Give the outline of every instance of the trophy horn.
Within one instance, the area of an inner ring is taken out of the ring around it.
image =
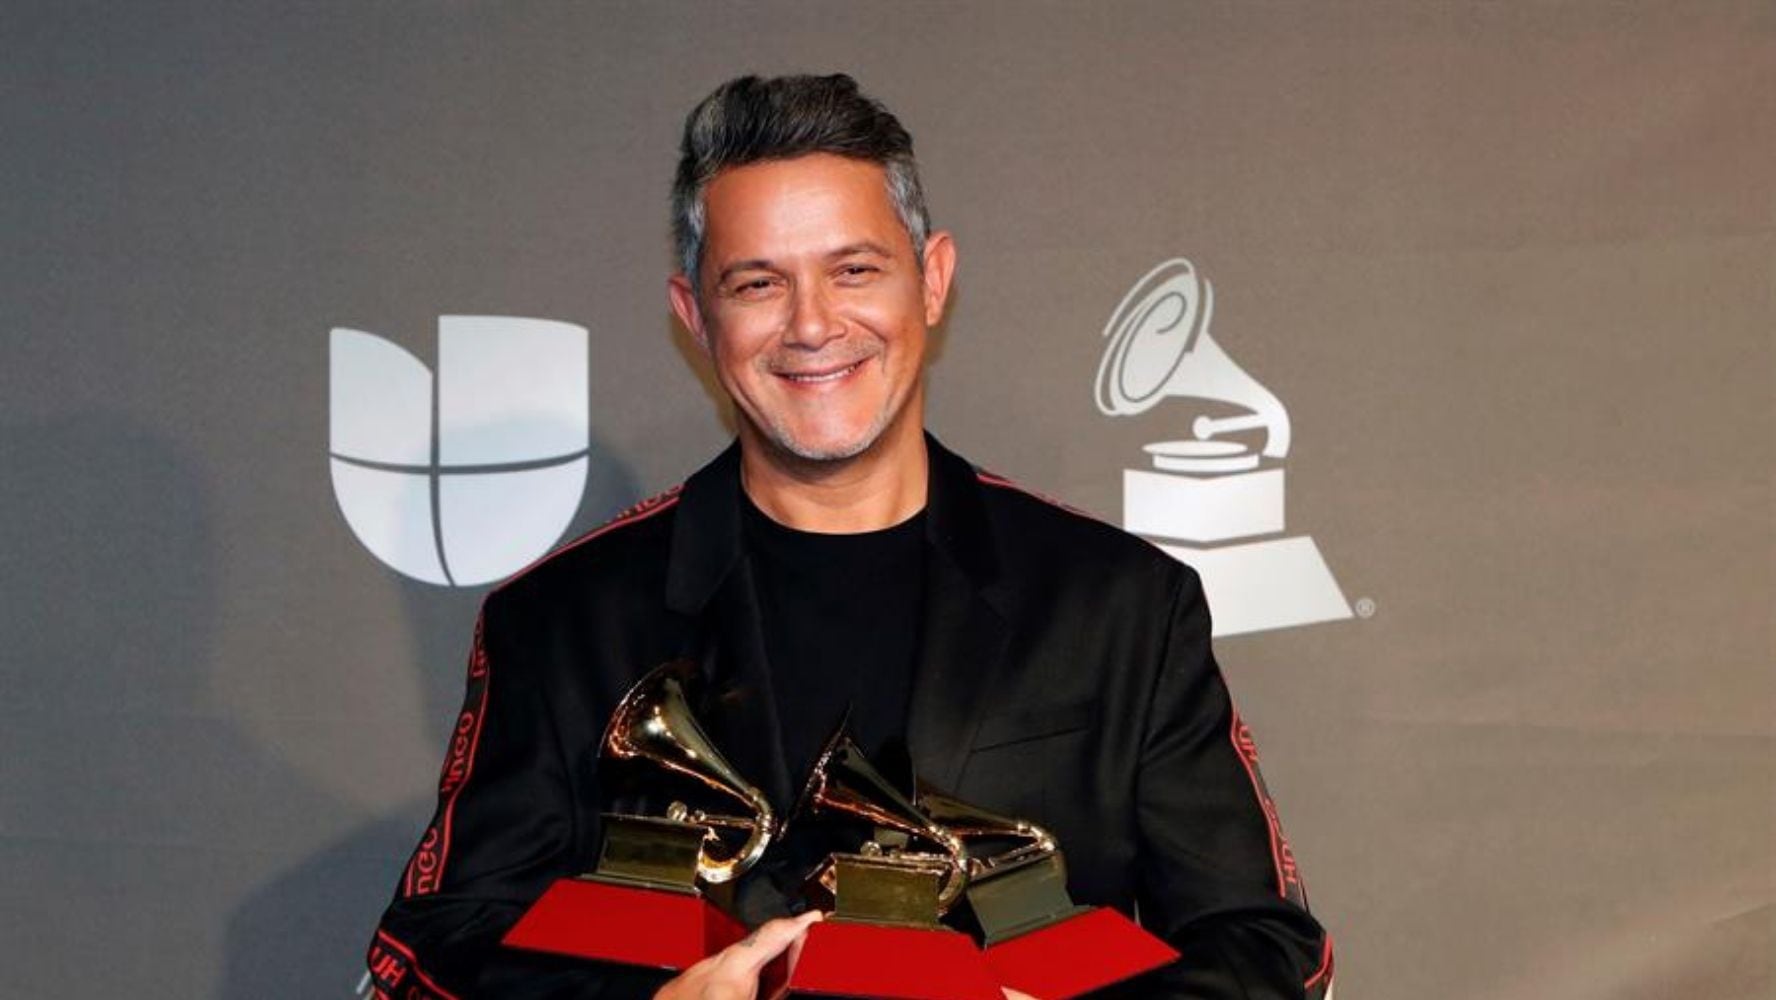
[[[740,848],[730,853],[714,853],[710,848],[723,842],[711,831],[698,855],[697,874],[708,884],[721,884],[735,879],[756,864],[778,831],[775,813],[762,790],[744,779],[711,742],[691,710],[685,687],[698,675],[695,662],[676,659],[653,669],[628,691],[611,716],[601,744],[605,755],[619,760],[643,760],[689,778],[740,803],[748,812],[742,816],[713,815],[673,802],[668,818],[677,821],[745,831],[747,838]]]
[[[890,848],[890,857],[897,856],[912,861],[940,861],[945,873],[937,898],[938,914],[946,913],[962,896],[969,882],[969,860],[966,845],[954,831],[935,821],[870,763],[843,725],[819,755],[797,809],[797,814],[836,815],[863,820],[877,827],[934,844],[941,850],[935,854],[918,853],[901,848]]]
[[[934,821],[954,832],[965,844],[972,842],[1010,842],[1016,845],[993,853],[977,854],[969,859],[970,878],[980,880],[1038,862],[1059,853],[1058,841],[1045,829],[1029,821],[1000,815],[948,795],[920,782],[917,791],[917,804]]]

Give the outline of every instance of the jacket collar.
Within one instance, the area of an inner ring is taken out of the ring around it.
[[[665,599],[670,610],[695,617],[701,615],[726,578],[738,566],[742,553],[740,448],[738,440],[687,480],[679,503],[672,536]],[[928,433],[925,437],[929,466],[926,529],[928,544],[948,556],[980,592],[987,593],[997,577],[998,569],[982,493],[974,468]]]
[[[680,497],[671,539],[666,587],[666,604],[671,610],[694,617],[700,616],[716,591],[737,565],[741,554],[740,447],[737,440],[686,481]]]
[[[973,467],[926,434],[930,473],[926,522],[929,547],[920,649],[910,692],[907,744],[916,770],[939,788],[955,788],[1010,635],[1008,619],[995,595],[999,572],[982,486]],[[776,804],[789,806],[801,777],[788,774],[759,620],[757,596],[742,554],[740,455],[737,442],[688,480],[679,503],[669,557],[666,597],[669,608],[701,624],[696,633],[720,640],[704,644],[697,655],[719,698],[731,708],[719,717],[720,738]]]

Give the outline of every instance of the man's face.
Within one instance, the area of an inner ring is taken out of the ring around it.
[[[705,189],[705,241],[698,289],[675,277],[671,292],[674,310],[711,353],[716,374],[743,417],[742,436],[811,461],[838,461],[862,454],[885,437],[904,442],[922,423],[922,378],[929,328],[941,317],[954,255],[947,235],[937,233],[928,242],[923,271],[887,190],[883,168],[873,163],[817,154],[729,169],[716,176]]]

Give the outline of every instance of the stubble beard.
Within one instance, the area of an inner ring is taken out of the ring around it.
[[[782,411],[761,413],[762,421],[754,420],[742,410],[739,415],[751,424],[757,436],[781,455],[798,465],[817,466],[847,462],[869,451],[884,435],[897,417],[911,402],[911,394],[901,399],[886,399],[867,427],[852,440],[823,446],[806,442],[798,437],[789,418]],[[879,349],[853,350],[852,357],[834,359],[855,364],[879,364],[883,362],[883,351]],[[759,363],[761,372],[766,378],[775,377],[775,367],[766,360]]]
[[[824,465],[849,461],[870,450],[883,436],[900,407],[884,406],[864,432],[853,440],[823,447],[806,443],[798,439],[784,419],[775,415],[767,416],[767,425],[761,426],[742,413],[742,418],[751,423],[758,436],[780,453],[798,462],[813,465]]]

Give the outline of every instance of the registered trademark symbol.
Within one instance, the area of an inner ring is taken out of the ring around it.
[[[1359,618],[1366,619],[1372,618],[1377,610],[1376,602],[1368,597],[1361,597],[1355,601],[1354,606],[1355,613]]]

